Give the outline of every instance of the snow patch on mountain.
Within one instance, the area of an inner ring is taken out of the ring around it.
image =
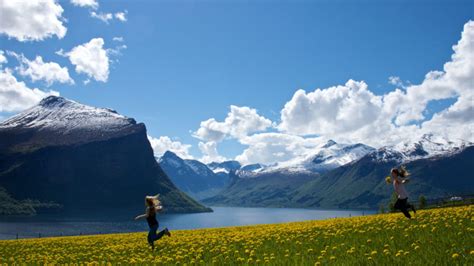
[[[333,169],[356,160],[375,150],[374,148],[363,144],[343,144],[337,143],[332,140],[330,140],[325,143],[323,143],[310,154],[299,157],[267,167],[259,171],[268,173],[273,172],[284,172],[293,173],[304,172],[319,173]]]
[[[400,163],[409,161],[437,156],[447,156],[461,151],[466,147],[474,145],[474,143],[460,139],[448,139],[444,137],[432,134],[426,134],[415,140],[408,140],[398,144],[390,146],[382,147],[372,154],[373,160],[384,161],[395,161]]]
[[[95,130],[100,129],[102,133],[109,131],[114,131],[119,130],[130,125],[135,125],[137,121],[119,114],[114,110],[106,108],[98,108],[85,105],[60,97],[54,96],[50,96],[45,98],[37,105],[0,123],[0,128],[13,128],[20,127],[24,128],[45,129],[45,128],[59,131],[66,135],[69,132],[76,130]]]

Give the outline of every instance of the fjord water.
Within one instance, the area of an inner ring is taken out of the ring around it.
[[[175,214],[164,214],[157,217],[160,223],[160,228],[168,227],[170,230],[206,228],[261,224],[280,223],[285,222],[311,220],[319,220],[340,217],[358,216],[375,213],[375,211],[343,210],[302,209],[290,208],[253,208],[231,207],[212,207],[215,212],[209,213]],[[17,233],[20,238],[40,237],[75,235],[136,232],[147,231],[146,220],[134,221],[132,215],[124,217],[123,213],[118,212],[113,215],[107,214],[108,215],[100,214],[92,216],[70,216],[66,217],[62,215],[51,214],[32,217],[6,217],[0,218],[0,239],[15,239]],[[135,214],[140,214],[139,211]]]

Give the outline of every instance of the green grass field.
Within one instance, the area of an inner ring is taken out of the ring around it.
[[[156,243],[156,250],[152,251],[146,241],[146,233],[102,235],[0,241],[0,263],[7,264],[41,263],[64,264],[128,264],[132,263],[149,264],[200,264],[223,265],[248,264],[297,265],[435,265],[474,265],[474,227],[473,206],[465,206],[419,211],[415,219],[409,220],[399,213],[292,223],[209,229],[172,231],[172,237],[165,237]]]

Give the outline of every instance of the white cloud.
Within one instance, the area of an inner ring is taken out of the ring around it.
[[[50,95],[54,95],[59,96],[59,93],[51,90],[47,92],[40,90],[36,88],[31,89],[26,86],[24,82],[19,82],[12,74],[11,69],[2,69],[0,72],[0,112],[15,112],[24,110],[38,103],[41,99]]]
[[[15,57],[20,63],[20,67],[17,68],[19,74],[23,76],[29,76],[33,82],[44,80],[50,87],[54,82],[74,84],[74,82],[70,76],[67,67],[62,67],[58,64],[54,62],[44,62],[41,56],[37,56],[34,61],[29,60],[22,54],[17,54],[14,52],[8,51],[8,54]]]
[[[167,151],[171,151],[178,155],[180,157],[184,159],[192,159],[193,157],[189,154],[189,150],[192,146],[188,144],[184,144],[178,141],[174,141],[169,138],[168,136],[162,136],[158,138],[155,138],[151,136],[148,136],[148,139],[153,149],[156,156],[161,156]]]
[[[107,55],[112,56],[117,56],[122,55],[122,52],[120,52],[128,47],[125,45],[119,45],[114,48],[110,48],[106,50],[107,54]]]
[[[402,88],[406,87],[404,83],[401,79],[400,77],[396,76],[390,76],[388,79],[388,83],[392,85],[397,86]]]
[[[99,5],[97,1],[98,0],[71,0],[71,3],[76,6],[83,7],[87,7],[95,9],[97,9]]]
[[[290,101],[286,103],[281,113],[281,122],[278,128],[282,131],[299,135],[313,134],[324,135],[339,134],[356,130],[374,121],[378,116],[381,110],[381,98],[369,91],[365,82],[360,82],[349,80],[345,85],[332,87],[325,89],[318,89],[313,92],[306,93],[304,90],[298,90]]]
[[[122,42],[124,41],[124,38],[122,37],[113,37],[113,41]]]
[[[119,21],[126,22],[127,20],[126,16],[126,12],[118,12],[114,14],[115,18],[119,20]]]
[[[3,64],[8,62],[7,58],[4,56],[4,51],[2,50],[0,50],[0,66]]]
[[[90,14],[91,18],[96,18],[108,24],[110,19],[111,21],[113,18],[113,14],[111,13],[97,13],[94,11],[90,12]]]
[[[308,154],[315,150],[313,149],[322,143],[323,138],[318,138],[314,137],[310,138],[305,138],[300,136],[274,132],[268,132],[266,133],[258,133],[244,138],[240,140],[241,144],[248,146],[243,152],[243,153],[234,158],[243,164],[249,164],[256,163],[271,164],[277,162],[287,161],[293,158]]]
[[[103,48],[104,44],[104,40],[101,38],[95,38],[86,43],[82,44],[75,47],[69,52],[58,51],[57,54],[62,55],[68,57],[71,63],[76,66],[75,69],[77,73],[82,73],[86,74],[89,78],[93,78],[97,81],[105,82],[108,80],[109,70],[109,58],[106,50]]]
[[[127,20],[126,16],[127,12],[118,12],[114,14],[112,13],[107,13],[91,11],[90,14],[91,17],[94,18],[98,19],[109,25],[109,21],[112,21],[114,18],[122,22],[126,22]]]
[[[210,142],[199,142],[198,146],[200,150],[203,155],[199,160],[205,163],[217,162],[221,162],[226,160],[228,159],[220,155],[219,154],[217,150],[217,143],[213,141],[208,141]]]
[[[64,18],[62,17],[63,9],[57,1],[51,0],[21,1],[0,0],[0,12],[1,16],[0,23],[0,33],[4,34],[11,38],[15,38],[19,41],[40,41],[55,35],[60,39],[64,37],[68,29],[63,24]]]
[[[272,122],[268,119],[257,114],[257,110],[247,107],[240,107],[232,105],[230,108],[231,109],[227,116],[223,122],[219,122],[212,118],[201,122],[200,127],[197,131],[193,133],[193,136],[202,140],[216,142],[222,141],[227,136],[238,139],[244,137],[251,133],[262,131],[273,125]]]
[[[283,133],[300,135],[315,134],[352,142],[361,142],[374,146],[390,145],[400,141],[419,137],[422,133],[433,133],[473,141],[472,131],[474,123],[473,105],[474,77],[474,22],[469,21],[464,27],[460,41],[453,48],[454,52],[450,61],[445,64],[442,71],[429,71],[421,84],[409,85],[403,90],[397,89],[379,97],[370,91],[365,83],[351,80],[343,86],[332,87],[325,89],[319,89],[309,93],[299,90],[285,106],[281,112],[281,123],[277,126]],[[457,99],[455,103],[448,108],[437,113],[429,120],[425,117],[427,105],[431,101],[442,100],[451,98]],[[396,77],[393,82],[400,81]]]

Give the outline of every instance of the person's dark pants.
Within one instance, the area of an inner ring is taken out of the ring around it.
[[[158,240],[163,237],[164,233],[165,235],[165,230],[160,231],[158,234],[156,233],[158,229],[159,225],[158,224],[150,226],[150,229],[148,235],[148,242],[151,244],[153,244],[154,241]]]
[[[401,210],[401,211],[407,218],[411,218],[411,216],[408,210],[408,209],[412,209],[415,213],[415,209],[414,206],[409,203],[408,202],[408,198],[404,198],[406,199],[397,199],[396,204],[395,202],[394,208],[397,209]]]

